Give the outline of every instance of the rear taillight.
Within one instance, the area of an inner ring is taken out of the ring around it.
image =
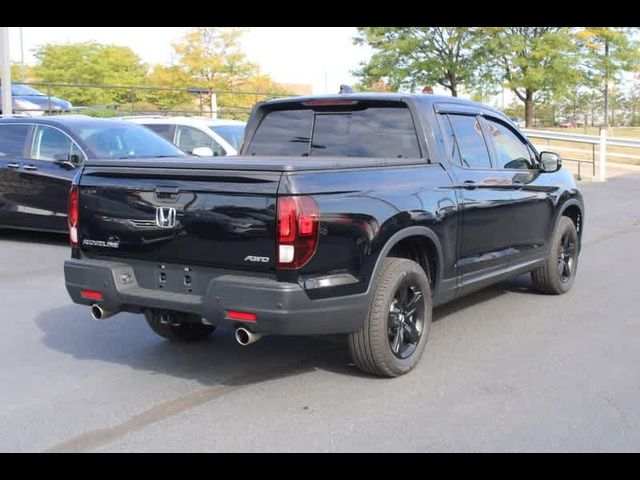
[[[72,186],[69,193],[68,214],[69,237],[70,241],[70,245],[74,248],[78,246],[79,211],[79,191],[77,186]]]
[[[277,206],[278,214],[278,224],[277,267],[281,269],[295,269],[303,267],[312,257],[315,253],[318,241],[320,212],[317,203],[310,197],[298,196],[279,197]]]

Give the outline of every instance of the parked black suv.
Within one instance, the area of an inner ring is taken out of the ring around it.
[[[98,119],[85,116],[46,116],[35,118],[0,118],[0,227],[59,232],[64,233],[68,231],[67,213],[68,195],[72,180],[81,165],[88,159],[111,159],[168,156],[173,157],[184,155],[179,149],[144,127],[117,120]]]
[[[86,162],[72,187],[69,216],[73,258],[65,263],[66,286],[74,302],[91,306],[93,317],[100,320],[120,311],[143,312],[155,333],[173,340],[196,340],[207,336],[218,326],[235,328],[237,341],[247,345],[263,334],[348,334],[353,359],[361,369],[377,375],[398,376],[412,369],[424,351],[434,306],[510,277],[531,271],[536,289],[557,295],[569,291],[575,278],[584,218],[583,200],[570,173],[562,169],[558,155],[537,150],[501,112],[469,101],[431,95],[347,94],[334,96],[279,99],[259,104],[252,111],[240,157]]]

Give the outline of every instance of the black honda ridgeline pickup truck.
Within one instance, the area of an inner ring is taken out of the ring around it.
[[[583,201],[571,174],[562,168],[558,154],[537,151],[505,115],[470,101],[431,95],[375,94],[345,94],[281,99],[256,104],[247,126],[244,144],[238,157],[213,158],[88,161],[75,178],[70,194],[69,223],[73,258],[65,262],[66,285],[73,302],[91,306],[93,318],[101,320],[119,312],[144,313],[152,331],[170,340],[193,341],[209,336],[216,327],[235,328],[237,341],[245,346],[266,335],[348,334],[353,361],[367,373],[392,377],[409,372],[419,360],[427,342],[433,307],[508,278],[531,271],[534,288],[550,295],[569,291],[576,275],[584,217]]]

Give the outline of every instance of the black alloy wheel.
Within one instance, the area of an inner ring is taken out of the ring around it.
[[[423,299],[423,294],[419,285],[415,282],[408,279],[404,280],[396,291],[390,306],[388,318],[388,335],[389,345],[394,355],[400,359],[405,359],[411,356],[419,343],[424,330],[425,320],[425,311]]]
[[[572,235],[568,231],[563,234],[560,242],[560,246],[558,258],[558,270],[560,277],[561,283],[568,283],[571,279],[573,275],[576,260],[577,246],[575,241],[573,241]]]

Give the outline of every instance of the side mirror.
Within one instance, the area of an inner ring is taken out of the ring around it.
[[[53,157],[55,163],[66,169],[70,170],[76,168],[80,162],[80,158],[78,155],[60,154],[55,154]]]
[[[541,166],[540,170],[544,173],[551,173],[556,172],[561,169],[562,165],[562,161],[560,155],[556,153],[550,152],[541,152],[540,155]]]
[[[193,149],[192,154],[196,156],[203,157],[209,157],[214,156],[214,153],[212,149],[208,147],[198,147]]]

